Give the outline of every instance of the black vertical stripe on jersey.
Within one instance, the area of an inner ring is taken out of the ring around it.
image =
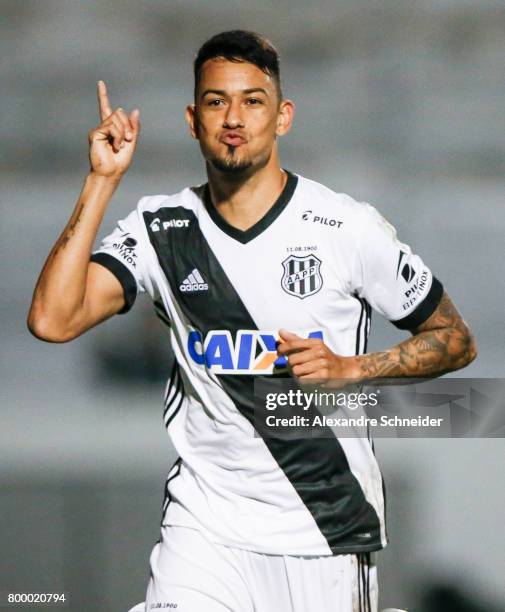
[[[371,322],[372,310],[370,305],[365,299],[366,322],[364,332],[364,344],[363,353],[366,354],[367,352],[369,333],[370,335]]]
[[[169,486],[170,482],[180,474],[180,469],[182,461],[181,457],[178,457],[170,469],[165,483],[164,493],[164,497],[162,505],[162,519],[161,523],[163,523],[164,516],[169,505],[172,500],[169,490]]]
[[[358,481],[352,473],[345,452],[329,427],[324,430],[325,437],[301,439],[263,438],[265,444],[311,514],[333,553],[345,554],[382,548],[379,517],[365,497]],[[173,293],[189,323],[205,337],[212,330],[228,330],[234,340],[238,330],[254,330],[258,328],[205,238],[192,211],[181,207],[166,207],[153,212],[144,212],[144,220],[150,239]],[[254,426],[254,375],[217,375],[222,387],[244,417]],[[179,287],[188,274],[196,268],[209,286],[207,291],[181,292]],[[189,226],[154,232],[150,225],[157,216],[160,220],[160,227],[166,221],[177,219],[189,220]],[[365,544],[359,536],[366,532],[372,534]]]
[[[300,282],[300,290],[299,292],[301,296],[305,296],[305,280],[303,277],[303,272],[305,269],[306,260],[301,260],[299,263],[299,271],[301,279]]]
[[[170,328],[170,319],[168,314],[165,308],[163,303],[159,300],[153,301],[154,305],[156,314],[158,318]]]
[[[368,338],[370,330],[371,318],[371,307],[365,299],[357,296],[355,296],[360,303],[361,306],[360,315],[356,331],[355,350],[356,355],[364,354],[367,350]]]
[[[183,404],[184,398],[185,397],[184,390],[183,380],[180,372],[180,368],[178,362],[174,360],[172,371],[170,377],[170,381],[167,387],[167,391],[165,397],[165,406],[163,414],[163,420],[167,429],[172,421],[178,413]]]
[[[292,278],[294,274],[294,261],[295,260],[291,259],[288,264],[289,272],[289,276]],[[289,286],[289,290],[292,294],[293,293],[295,289],[295,285],[294,283],[290,283]]]
[[[180,395],[182,396],[179,396],[179,400],[177,405],[173,411],[168,417],[165,422],[165,425],[167,429],[172,421],[179,412],[179,411],[183,404],[184,400],[184,395]]]
[[[360,345],[361,329],[364,312],[364,305],[361,299],[362,298],[357,298],[360,303],[361,308],[360,313],[360,315],[356,331],[355,352],[356,356],[360,354]]]
[[[167,429],[172,421],[177,415],[183,404],[185,398],[184,391],[183,381],[179,371],[178,365],[176,361],[177,367],[177,380],[175,384],[175,392],[169,400],[167,400],[163,416],[164,422]]]
[[[314,274],[310,274],[310,292],[312,292],[315,290],[315,286],[316,278]],[[310,270],[314,267],[316,263],[314,259],[310,257],[309,264]]]
[[[163,416],[165,422],[167,415],[170,410],[183,395],[183,385],[182,378],[178,372],[178,368],[175,369],[176,375],[172,383],[170,391],[173,390],[174,392],[172,395],[169,391],[166,401]]]
[[[357,575],[358,581],[357,579],[358,593],[358,608],[359,612],[363,612],[361,590],[361,556],[359,553],[357,556]]]
[[[159,320],[168,328],[170,328],[170,322],[162,313],[162,312],[157,309],[155,309],[155,313]]]
[[[164,399],[165,405],[167,402],[171,392],[174,388],[174,383],[177,373],[178,368],[177,366],[177,362],[174,361],[166,388]]]
[[[167,429],[173,419],[178,413],[183,403],[185,395],[183,381],[180,372],[179,364],[174,360],[164,396],[164,405],[163,420]],[[165,317],[166,310],[159,302],[155,302],[155,311],[160,320],[170,328],[170,322],[167,314]],[[172,407],[172,411],[170,415],[168,414]]]
[[[367,578],[366,582],[367,586],[367,600],[368,612],[373,612],[371,607],[370,588],[370,571],[371,557],[369,552],[365,553],[366,558]]]
[[[387,505],[386,488],[384,479],[381,474],[381,480],[383,499],[383,504],[384,522],[385,536],[386,542],[388,541],[387,522]]]
[[[355,296],[355,297],[359,300],[361,307],[360,317],[356,332],[356,355],[361,354],[360,349],[360,339],[363,316],[365,312],[364,337],[363,355],[367,353],[368,339],[370,333],[371,325],[372,310],[371,306],[366,299]],[[384,525],[386,525],[386,492],[384,480],[381,473],[381,484],[383,499]],[[367,423],[367,436],[371,446],[372,452],[375,456],[374,442],[370,434],[370,425]],[[386,535],[386,541],[387,539],[387,533]]]

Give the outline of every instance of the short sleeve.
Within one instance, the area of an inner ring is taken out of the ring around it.
[[[130,310],[138,294],[145,292],[145,279],[142,271],[145,265],[137,210],[130,213],[125,219],[118,221],[117,225],[111,233],[102,239],[100,247],[91,255],[90,261],[97,263],[105,267],[116,276],[123,288],[125,301],[125,307],[117,314],[124,314]]]
[[[399,329],[414,329],[423,323],[433,312],[440,302],[443,291],[442,285],[418,255],[414,254],[408,245],[400,242],[397,237],[395,228],[383,218],[373,206],[363,202],[363,216],[360,225],[353,270],[353,289],[358,296],[366,299],[373,308],[388,319]]]

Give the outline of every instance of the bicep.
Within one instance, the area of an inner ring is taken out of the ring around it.
[[[446,371],[452,371],[464,367],[473,361],[477,355],[477,344],[475,338],[467,324],[463,319],[445,290],[439,304],[430,316],[421,324],[410,330],[413,336],[418,336],[424,344],[434,347],[450,361]]]
[[[137,212],[133,211],[124,219],[119,221],[114,230],[102,240],[100,246],[91,256],[88,271],[85,296],[83,302],[83,319],[80,323],[84,331],[114,315],[128,312],[133,305],[138,293],[145,292],[144,255],[144,250],[142,246],[141,233],[137,217]]]
[[[454,328],[469,334],[469,329],[466,323],[461,316],[453,302],[445,290],[442,295],[438,305],[429,317],[422,323],[410,330],[412,334],[416,334],[426,331],[448,328]]]
[[[109,269],[95,262],[89,262],[88,271],[83,307],[83,319],[82,324],[85,331],[90,328],[120,312],[125,307],[125,295],[123,286],[118,279]]]

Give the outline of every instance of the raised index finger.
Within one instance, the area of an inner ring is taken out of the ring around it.
[[[100,120],[103,121],[112,113],[107,93],[106,84],[102,81],[98,81],[97,88],[97,92],[99,108]]]

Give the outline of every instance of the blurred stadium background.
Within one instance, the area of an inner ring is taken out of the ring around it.
[[[117,193],[99,235],[103,235],[146,194],[169,193],[205,180],[198,149],[187,133],[182,112],[192,93],[191,61],[198,46],[215,32],[238,27],[257,30],[269,36],[281,51],[285,94],[298,102],[295,127],[282,144],[284,166],[375,205],[397,228],[399,237],[418,251],[439,277],[477,335],[481,355],[461,376],[504,377],[503,258],[505,171],[505,4],[500,1],[468,0],[344,0],[227,2],[165,1],[0,0],[2,187],[2,391],[0,528],[1,542],[0,591],[68,591],[73,612],[123,611],[143,599],[148,575],[148,557],[158,534],[164,478],[174,456],[161,421],[162,389],[170,355],[164,330],[153,315],[148,299],[139,300],[129,316],[115,318],[71,344],[56,346],[38,342],[26,331],[25,318],[36,278],[46,254],[69,217],[87,169],[87,131],[96,124],[95,82],[105,79],[114,105],[141,108],[143,129],[134,164]],[[381,604],[425,612],[504,610],[504,440],[381,440],[376,445],[387,484],[390,545],[380,556]],[[370,350],[388,347],[405,336],[375,315]]]

